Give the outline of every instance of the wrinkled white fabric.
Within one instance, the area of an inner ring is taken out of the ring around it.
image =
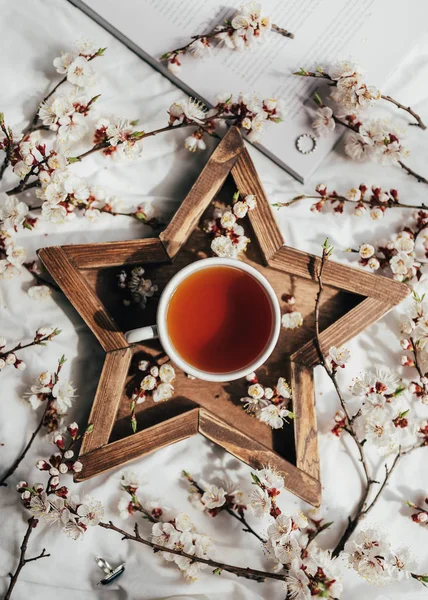
[[[183,94],[83,14],[63,0],[0,0],[0,72],[2,84],[1,107],[9,124],[24,121],[31,117],[40,98],[58,77],[51,60],[83,35],[108,48],[105,57],[94,62],[94,69],[100,74],[98,110],[140,120],[142,126],[152,128],[166,124],[166,109]],[[205,571],[195,584],[185,583],[176,568],[145,548],[121,541],[117,534],[96,528],[88,531],[83,541],[73,542],[55,527],[38,527],[30,541],[29,557],[45,547],[52,556],[25,566],[14,593],[15,600],[33,599],[92,600],[98,598],[156,600],[273,600],[285,598],[280,582],[262,585],[224,574],[220,578]],[[30,338],[38,327],[53,324],[63,331],[49,346],[21,352],[28,366],[23,374],[9,367],[0,374],[0,471],[14,461],[38,418],[21,396],[42,370],[53,369],[61,354],[68,356],[64,371],[78,388],[78,396],[69,418],[84,423],[89,412],[102,363],[102,353],[93,336],[65,298],[57,294],[43,303],[34,301],[25,294],[32,277],[25,275],[17,279],[0,282],[0,333],[12,342]],[[206,479],[226,473],[249,490],[249,468],[198,435],[136,461],[131,467],[144,473],[146,484],[143,495],[186,511],[202,530],[217,540],[217,558],[229,562],[261,569],[269,566],[258,543],[225,515],[212,519],[194,511],[187,501],[186,486],[179,480],[182,467]],[[146,141],[144,157],[136,162],[116,162],[97,155],[78,167],[79,172],[130,203],[150,200],[161,215],[173,213],[208,159],[209,152],[193,155],[183,148],[184,132],[174,132]],[[334,526],[319,539],[323,547],[333,547],[360,492],[361,481],[352,445],[327,435],[338,403],[329,381],[317,369],[316,378],[323,499],[328,520],[335,520]],[[312,214],[305,203],[276,213],[287,244],[317,254],[326,235],[336,248],[335,259],[346,262],[349,256],[340,250],[387,236],[409,220],[409,213],[392,210],[383,221],[374,223],[368,218]],[[403,501],[428,496],[428,472],[423,450],[403,460],[368,521],[381,524],[395,546],[410,545],[419,559],[420,573],[428,573],[427,531],[412,522]],[[397,188],[404,202],[426,202],[427,188],[396,168],[353,164],[344,156],[340,144],[304,189],[308,194],[321,181],[341,192],[362,182]],[[0,489],[0,593],[8,587],[8,573],[16,566],[26,518],[14,486],[20,479],[44,480],[33,466],[36,460],[51,453],[51,444],[41,435],[6,489]],[[150,234],[143,226],[124,217],[102,216],[95,224],[77,218],[63,226],[41,224],[34,232],[25,232],[19,239],[33,257],[36,248],[49,245],[131,239]],[[399,365],[398,321],[396,310],[348,344],[354,358],[339,377],[345,389],[357,372],[379,362],[404,372]],[[428,121],[428,37],[405,60],[384,92],[408,103]],[[344,600],[426,599],[426,589],[412,581],[379,591],[343,565]],[[249,149],[271,202],[287,201],[304,188],[255,150]],[[108,516],[121,523],[116,511],[121,468],[78,485],[79,494],[89,493],[104,502]],[[427,173],[428,134],[416,128],[409,128],[410,162],[415,169]],[[126,573],[107,589],[93,587],[102,574],[92,559],[99,554],[113,564],[126,561]],[[286,492],[281,506],[285,512],[308,507]],[[409,120],[393,108],[383,107],[384,114],[392,113],[403,125]],[[0,188],[4,190],[15,184],[16,178],[8,172]],[[388,58],[388,41],[378,48]],[[148,534],[149,526],[142,521],[141,531]],[[379,31],[387,31],[387,15]],[[254,518],[251,525],[264,529]],[[373,454],[373,465],[380,461]]]

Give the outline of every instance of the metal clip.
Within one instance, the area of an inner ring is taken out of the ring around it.
[[[122,575],[125,570],[125,563],[123,563],[114,568],[104,559],[101,557],[95,557],[95,561],[98,567],[102,569],[106,576],[99,581],[96,585],[107,585],[114,581],[117,578]]]

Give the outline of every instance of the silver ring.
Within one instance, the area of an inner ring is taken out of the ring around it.
[[[299,136],[296,140],[296,147],[299,152],[305,155],[312,154],[315,150],[317,146],[317,139],[312,135],[307,133]]]

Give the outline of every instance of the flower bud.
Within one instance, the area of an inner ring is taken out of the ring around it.
[[[149,366],[149,361],[145,360],[140,360],[138,364],[138,369],[142,371],[147,371]]]
[[[59,473],[58,469],[57,469],[53,467],[51,469],[50,467],[49,474],[52,476],[58,476],[59,474]]]
[[[17,359],[16,355],[14,353],[11,353],[7,354],[5,361],[7,365],[14,365]]]
[[[71,450],[67,450],[64,454],[64,458],[66,459],[70,459],[74,456],[74,452]]]
[[[53,442],[58,448],[63,449],[64,449],[65,445],[64,440],[61,434],[55,434],[53,438]]]
[[[25,481],[20,481],[16,486],[17,491],[20,492],[24,490],[24,489],[28,487],[28,483]]]
[[[78,425],[76,422],[72,422],[67,428],[68,431],[73,440],[74,439],[75,439],[78,433],[78,429],[79,429]]]
[[[16,369],[20,371],[24,371],[26,368],[26,363],[25,363],[21,360],[17,360],[14,365]]]
[[[33,487],[38,494],[42,493],[44,490],[44,485],[41,483],[35,483],[33,486]]]
[[[59,472],[62,474],[66,474],[68,472],[68,468],[66,464],[62,463],[59,466]]]
[[[79,461],[75,461],[72,466],[73,471],[76,473],[77,473],[81,472],[83,468],[83,464]]]
[[[58,476],[53,476],[50,483],[51,488],[55,489],[59,484],[60,481]]]
[[[46,471],[50,469],[51,468],[49,464],[44,460],[38,460],[36,464],[36,468],[42,471]]]
[[[31,493],[27,490],[21,494],[22,501],[23,500],[29,500],[31,497]]]

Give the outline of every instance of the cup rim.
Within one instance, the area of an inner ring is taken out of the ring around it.
[[[161,295],[157,311],[157,326],[160,341],[166,353],[174,364],[186,373],[198,379],[213,382],[228,382],[243,378],[261,366],[271,354],[277,343],[280,331],[280,325],[281,319],[279,301],[270,283],[257,269],[238,259],[213,257],[198,260],[186,266],[173,276],[164,289]],[[262,285],[270,300],[273,312],[273,328],[270,339],[264,350],[255,361],[246,367],[238,370],[225,373],[211,373],[200,370],[187,363],[175,350],[169,338],[166,322],[166,316],[168,304],[173,292],[182,281],[192,273],[210,266],[228,266],[240,269],[250,274]]]

